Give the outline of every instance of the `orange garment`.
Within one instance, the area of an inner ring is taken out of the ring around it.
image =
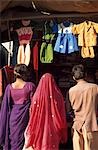
[[[98,25],[98,23],[95,23],[90,21],[86,22],[86,21],[77,25],[73,25],[72,30],[73,34],[78,34],[78,45],[84,47],[82,48],[81,52],[82,50],[86,52],[84,52],[84,55],[81,55],[85,58],[86,57],[91,57],[92,59],[94,57],[93,53],[95,52],[91,53],[90,51],[90,48],[88,47],[91,47],[96,46],[97,42]],[[86,51],[84,49],[85,46]],[[89,53],[89,56],[88,55],[87,53]]]

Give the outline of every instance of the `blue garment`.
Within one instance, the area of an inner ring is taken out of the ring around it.
[[[71,53],[75,51],[79,51],[77,41],[75,35],[74,36],[71,30],[71,27],[65,27],[62,32],[61,28],[58,32],[58,36],[54,47],[54,51],[62,53],[67,53],[67,54]]]
[[[56,21],[55,20],[51,20],[50,22],[50,26],[52,31],[52,33],[58,33],[58,25]]]
[[[53,22],[52,31],[52,33],[57,33],[58,31],[58,24],[55,22]]]

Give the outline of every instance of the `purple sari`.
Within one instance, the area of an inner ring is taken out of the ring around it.
[[[1,144],[4,148],[4,150],[22,150],[24,143],[24,132],[28,123],[29,117],[29,111],[30,103],[30,99],[26,100],[23,104],[12,104],[11,95],[10,89],[11,85],[8,85],[5,91],[4,97],[2,103],[0,114],[0,146]]]

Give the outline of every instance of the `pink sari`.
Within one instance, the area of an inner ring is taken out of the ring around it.
[[[29,148],[30,146],[34,148],[34,150],[58,150],[59,148],[59,143],[61,142],[66,143],[67,139],[67,129],[66,114],[65,110],[64,99],[61,93],[56,84],[52,75],[48,73],[45,73],[40,80],[39,84],[33,97],[32,103],[30,109],[30,119],[27,127],[25,133],[25,137],[26,143],[25,141],[26,148]]]

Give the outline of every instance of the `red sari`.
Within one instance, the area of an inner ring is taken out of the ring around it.
[[[45,73],[41,78],[39,84],[33,97],[32,103],[30,109],[30,119],[27,127],[25,133],[25,142],[26,148],[30,147],[30,146],[34,148],[34,150],[58,150],[59,148],[59,143],[61,142],[66,143],[67,137],[67,131],[66,114],[65,110],[64,99],[61,93],[56,84],[52,75],[48,73]]]

